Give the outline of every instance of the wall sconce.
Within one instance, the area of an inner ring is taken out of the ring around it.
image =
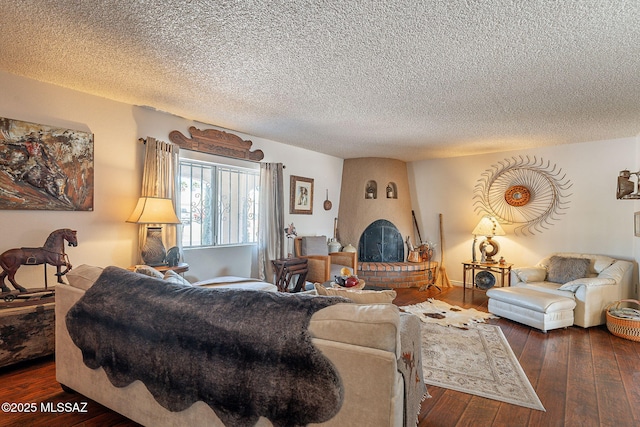
[[[142,224],[148,224],[146,240],[141,252],[141,257],[144,263],[151,266],[165,265],[166,257],[166,252],[162,239],[162,227],[158,224],[180,224],[181,222],[177,216],[171,199],[152,197],[140,197],[135,209],[126,222]]]
[[[617,181],[617,190],[616,195],[617,199],[640,199],[640,171],[636,172],[631,172],[628,170],[622,170],[619,174]],[[636,176],[636,184],[631,179],[632,174]],[[636,187],[638,189],[636,192]]]
[[[473,246],[472,248],[473,262],[476,262],[476,256],[475,247],[478,234],[479,235],[486,236],[486,240],[481,243],[479,247],[480,250],[483,255],[481,262],[486,263],[493,264],[497,262],[492,258],[499,252],[499,246],[497,242],[492,240],[492,237],[506,235],[504,230],[496,219],[496,217],[484,216],[472,232],[474,236]]]

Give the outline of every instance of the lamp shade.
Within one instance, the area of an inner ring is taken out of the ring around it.
[[[143,224],[177,224],[181,223],[175,212],[172,200],[167,198],[147,197],[140,197],[138,202],[133,212],[126,221],[127,222]]]
[[[490,236],[501,236],[506,235],[504,230],[499,223],[494,217],[484,216],[477,225],[472,232],[473,235]]]

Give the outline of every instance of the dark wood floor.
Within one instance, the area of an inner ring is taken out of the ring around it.
[[[429,385],[432,398],[424,400],[418,426],[614,426],[619,427],[640,425],[640,344],[613,336],[603,327],[584,329],[576,327],[552,331],[546,334],[504,319],[489,321],[500,326],[547,411],[545,413]],[[0,412],[0,426],[87,426],[137,426],[133,422],[77,394],[63,392],[56,381],[53,357],[0,369],[0,403],[7,402],[18,404],[33,403],[37,408],[36,413],[12,413]],[[397,305],[413,304],[434,297],[462,307],[486,310],[487,297],[482,291],[454,287],[441,293],[434,288],[421,292],[416,289],[398,289]],[[41,405],[65,403],[72,409],[82,409],[81,403],[87,402],[87,413],[42,413]]]

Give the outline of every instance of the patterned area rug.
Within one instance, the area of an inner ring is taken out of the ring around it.
[[[469,321],[469,327],[448,327],[433,323],[431,318],[420,314],[420,308],[413,306],[401,307],[406,311],[418,314],[422,321],[422,344],[424,380],[426,384],[450,389],[533,409],[546,411],[516,358],[499,326],[482,324],[483,320]]]
[[[473,309],[465,309],[457,306],[453,306],[443,301],[430,298],[427,301],[413,305],[401,307],[403,311],[415,314],[424,322],[431,323],[435,323],[444,326],[455,326],[460,328],[479,323],[484,323],[486,319],[498,318],[495,315]]]

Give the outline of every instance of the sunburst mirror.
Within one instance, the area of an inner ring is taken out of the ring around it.
[[[515,233],[530,234],[541,232],[553,223],[569,204],[567,191],[573,184],[557,166],[536,157],[521,156],[501,161],[484,172],[474,188],[474,211],[494,216],[506,224],[516,224]]]

